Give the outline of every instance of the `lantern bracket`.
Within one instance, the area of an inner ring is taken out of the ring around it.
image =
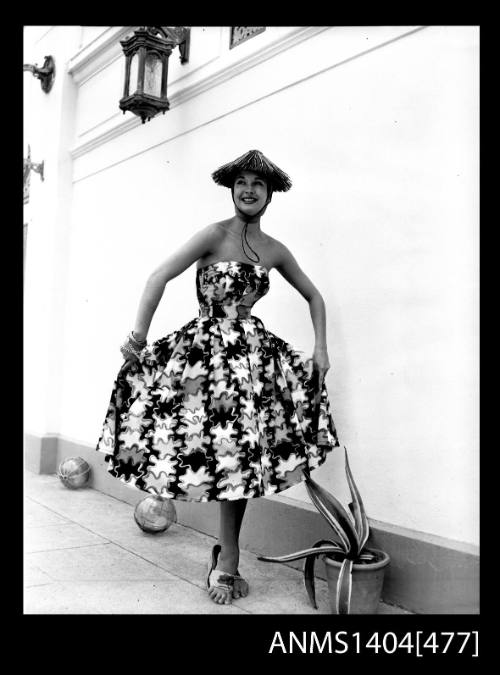
[[[190,40],[190,27],[173,27],[161,26],[157,27],[167,39],[170,39],[175,41],[179,48],[181,65],[189,62]]]
[[[142,27],[152,35],[158,35],[158,33],[169,42],[173,42],[175,46],[179,47],[181,65],[189,62],[190,38],[190,27],[184,27],[152,26]]]
[[[45,93],[49,93],[53,84],[55,76],[55,62],[53,56],[46,56],[43,66],[39,69],[35,63],[35,65],[27,64],[23,64],[23,71],[29,71],[36,77],[41,80],[41,88]]]

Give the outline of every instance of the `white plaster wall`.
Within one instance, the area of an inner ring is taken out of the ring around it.
[[[105,26],[80,26],[81,35],[79,47],[90,43],[97,38],[109,27]]]
[[[295,187],[286,195],[276,194],[262,222],[263,229],[286,243],[324,296],[327,308],[329,349],[332,367],[326,380],[341,441],[349,450],[352,467],[371,518],[471,543],[478,542],[477,483],[477,248],[478,238],[477,145],[478,31],[475,27],[429,27],[397,39],[412,27],[332,28],[178,105],[146,125],[140,125],[75,159],[66,290],[65,347],[61,360],[63,381],[58,432],[91,445],[96,443],[121,358],[117,347],[134,322],[137,305],[148,274],[164,257],[204,224],[231,215],[230,192],[213,184],[209,175],[216,167],[252,147],[260,148],[291,175]],[[313,348],[314,336],[307,303],[273,270],[270,293],[254,309],[269,329],[307,352]],[[151,340],[176,329],[197,314],[194,266],[169,284],[151,327]],[[346,497],[342,452],[338,451],[317,472],[318,480],[342,498]],[[97,121],[78,109],[80,134]],[[300,501],[308,500],[301,485],[284,494]],[[199,72],[218,67],[216,55]]]
[[[42,67],[46,54],[55,58],[56,76],[51,91],[47,94],[42,91],[40,81],[29,72],[24,72],[24,126],[23,155],[27,156],[28,143],[31,148],[31,160],[36,163],[44,162],[44,181],[36,172],[31,174],[29,203],[25,207],[24,221],[29,223],[27,238],[24,292],[24,393],[25,428],[27,432],[41,435],[57,433],[60,425],[60,403],[62,392],[62,356],[65,346],[64,326],[65,322],[67,265],[70,230],[69,226],[72,190],[72,164],[69,148],[74,136],[74,112],[76,101],[76,89],[73,81],[66,71],[66,64],[78,45],[80,26],[24,26],[24,62]]]

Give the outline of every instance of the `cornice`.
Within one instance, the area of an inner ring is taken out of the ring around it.
[[[329,27],[300,27],[270,43],[253,53],[235,61],[201,79],[189,83],[190,76],[176,80],[169,90],[170,110],[196,96],[231,79],[309,38],[330,28]],[[107,65],[121,55],[119,40],[123,35],[130,32],[131,28],[127,27],[113,33],[106,31],[106,35],[99,36],[95,42],[85,48],[71,60],[69,72],[80,77],[80,84],[105,66],[103,56],[107,49]],[[71,149],[71,157],[75,159],[140,125],[142,121],[136,116],[123,119],[117,108],[117,114],[104,123],[96,126],[92,137],[78,143]],[[100,62],[95,68],[96,59]],[[93,44],[93,51],[89,50]]]
[[[76,84],[80,85],[121,56],[123,54],[120,40],[131,33],[135,27],[125,26],[118,27],[110,27],[89,43],[83,46],[81,50],[70,59],[67,67],[67,71],[73,78]]]

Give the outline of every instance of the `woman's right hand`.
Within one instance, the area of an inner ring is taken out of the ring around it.
[[[120,351],[124,359],[124,362],[120,370],[121,373],[126,373],[140,358],[142,351],[146,346],[146,342],[145,338],[139,338],[136,337],[132,331],[120,348]],[[142,342],[137,342],[140,339]]]
[[[121,373],[126,373],[132,366],[135,363],[139,360],[138,357],[133,354],[129,353],[127,353],[126,357],[125,355],[125,360],[120,370]]]

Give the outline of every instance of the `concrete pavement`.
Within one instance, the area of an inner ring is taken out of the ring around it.
[[[208,598],[205,588],[207,563],[214,538],[175,523],[165,533],[154,535],[143,533],[133,520],[133,506],[90,488],[69,491],[55,476],[25,472],[24,559],[24,614],[35,614],[330,614],[326,581],[316,579],[318,610],[311,608],[303,583],[301,572],[285,565],[260,562],[252,552],[241,550],[240,572],[250,583],[250,593],[248,597],[235,600],[232,605],[216,605]],[[379,614],[408,614],[404,610],[380,603]]]

